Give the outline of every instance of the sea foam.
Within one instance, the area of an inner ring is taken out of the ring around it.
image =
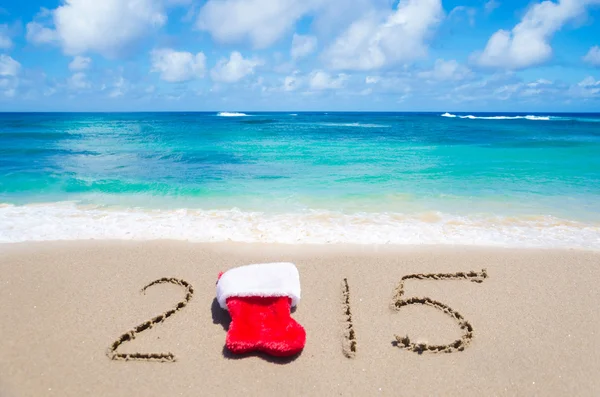
[[[272,213],[243,211],[238,209],[224,210],[190,210],[111,209],[102,207],[80,206],[70,202],[20,206],[8,205],[0,206],[0,243],[32,241],[106,239],[141,240],[170,239],[200,242],[219,242],[228,241],[258,243],[317,244],[392,244],[397,245],[452,244],[512,247],[550,247],[600,249],[600,225],[575,222],[548,216],[526,217],[510,217],[477,215],[463,216],[434,212],[412,214],[390,213],[359,213],[347,214],[338,212],[310,210],[294,213]]]
[[[241,117],[248,116],[247,114],[238,112],[219,112],[217,115],[217,116],[222,117]]]
[[[538,121],[547,121],[551,120],[551,116],[537,116],[533,115],[519,116],[485,116],[463,115],[455,115],[447,112],[441,115],[443,117],[454,118],[469,119],[492,120],[517,120],[522,119]]]

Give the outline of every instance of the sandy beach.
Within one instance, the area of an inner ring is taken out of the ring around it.
[[[597,395],[600,387],[600,315],[597,308],[600,301],[600,253],[572,250],[538,250],[459,247],[410,247],[208,244],[161,241],[146,242],[92,241],[12,244],[0,245],[0,396],[81,396],[316,395],[492,395]],[[269,261],[292,261],[298,266],[302,285],[302,299],[293,315],[307,330],[307,345],[300,356],[279,361],[262,356],[233,357],[223,349],[229,317],[215,302],[215,284],[219,271],[245,264]],[[450,343],[464,335],[454,319],[433,307],[414,304],[392,310],[394,296],[404,275],[468,272],[480,273],[485,268],[487,277],[479,283],[460,280],[405,279],[403,298],[425,297],[438,301],[458,312],[472,327],[472,338],[464,350],[447,353],[413,352],[398,346],[395,336],[409,336],[411,342],[437,345]],[[161,277],[176,277],[192,284],[194,291],[188,305],[160,325],[139,334],[134,341],[119,346],[119,352],[173,352],[176,363],[116,361],[107,358],[107,349],[121,334],[176,305],[186,294],[182,288],[172,284],[152,286],[143,295],[140,288]],[[343,312],[343,279],[347,279],[356,347],[354,358],[344,356],[346,317]]]

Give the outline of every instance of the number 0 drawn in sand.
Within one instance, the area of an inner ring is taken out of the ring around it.
[[[395,335],[396,342],[395,343],[398,347],[419,353],[428,352],[432,353],[462,351],[469,345],[473,337],[473,327],[462,315],[445,304],[427,297],[414,297],[406,299],[402,299],[404,292],[404,284],[405,280],[413,279],[420,280],[467,280],[477,283],[482,283],[488,276],[485,268],[480,272],[467,272],[428,274],[414,274],[403,276],[396,290],[392,302],[392,306],[395,310],[399,310],[403,307],[413,304],[418,304],[431,306],[447,314],[457,322],[459,327],[464,331],[462,337],[449,344],[443,345],[430,345],[426,343],[412,343],[408,335],[403,337]]]
[[[173,278],[161,278],[150,283],[142,288],[141,292],[144,293],[150,287],[158,284],[169,283],[180,286],[186,289],[186,294],[184,300],[177,303],[175,307],[137,326],[133,329],[123,334],[116,340],[112,344],[108,349],[107,355],[110,359],[114,360],[131,361],[129,360],[144,361],[173,362],[177,360],[172,352],[164,353],[118,353],[117,350],[123,343],[134,340],[136,335],[157,325],[163,322],[168,318],[185,307],[191,299],[194,292],[192,286],[184,280]]]

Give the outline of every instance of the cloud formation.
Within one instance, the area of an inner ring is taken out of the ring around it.
[[[69,64],[69,70],[74,71],[79,71],[87,69],[90,67],[92,61],[91,58],[87,57],[79,56],[75,56],[71,62]]]
[[[291,31],[297,20],[310,11],[315,9],[322,4],[324,0],[208,0],[199,13],[196,23],[197,28],[211,34],[213,38],[220,42],[229,43],[236,43],[248,40],[255,48],[266,48],[281,38],[285,34]]]
[[[471,70],[464,66],[459,64],[456,60],[445,61],[444,59],[437,59],[432,70],[421,72],[417,75],[422,78],[440,81],[446,81],[453,80],[455,81],[462,80],[468,77],[472,74]]]
[[[293,59],[297,59],[302,58],[312,53],[316,49],[317,45],[317,38],[313,36],[307,35],[302,35],[294,34],[293,36],[291,49],[290,54]]]
[[[520,23],[515,26],[511,31],[499,30],[490,37],[483,52],[473,54],[472,59],[481,66],[508,69],[521,69],[541,64],[549,60],[552,55],[552,48],[550,42],[555,33],[561,29],[565,24],[579,17],[585,15],[587,7],[593,4],[600,4],[600,0],[559,0],[555,2],[547,0],[532,6],[523,17]]]
[[[0,54],[0,76],[14,77],[18,75],[21,68],[21,64],[11,57],[4,54]]]
[[[583,58],[583,61],[593,66],[600,67],[600,46],[593,46]]]
[[[440,0],[400,0],[395,10],[384,12],[371,12],[351,24],[333,43],[325,52],[324,59],[331,68],[345,70],[370,70],[380,68],[400,62],[408,62],[424,57],[427,53],[427,40],[443,17],[443,10]]]
[[[91,88],[92,84],[87,79],[87,75],[83,72],[77,72],[72,75],[67,81],[67,85],[70,90],[78,91],[85,90]]]
[[[189,52],[181,52],[168,48],[156,49],[151,52],[151,58],[152,66],[151,71],[160,73],[160,78],[165,81],[170,82],[181,82],[204,77],[206,66],[206,57],[201,51],[195,55]]]
[[[0,91],[4,97],[12,98],[16,95],[16,91],[19,84],[19,80],[18,76],[21,71],[21,64],[11,57],[4,54],[0,54]]]
[[[211,76],[213,80],[217,82],[230,83],[238,82],[245,77],[254,73],[255,68],[263,64],[262,60],[255,58],[244,59],[240,52],[235,51],[230,54],[230,59],[222,58],[211,71]]]
[[[500,3],[496,0],[490,0],[485,3],[484,8],[486,14],[491,14],[496,8],[500,7]]]
[[[322,70],[317,70],[310,73],[309,78],[309,88],[312,90],[322,90],[339,89],[345,86],[347,80],[350,77],[346,74],[341,73],[334,77],[328,73]]]
[[[37,21],[33,21],[27,24],[27,39],[34,44],[54,43],[60,46],[65,54],[74,55],[95,52],[110,58],[122,55],[131,45],[154,29],[163,26],[167,20],[165,9],[166,4],[165,0],[65,0],[64,4],[51,11],[42,13],[41,18],[50,17],[51,27]]]

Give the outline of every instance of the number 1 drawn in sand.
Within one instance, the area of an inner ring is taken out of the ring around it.
[[[357,347],[356,334],[353,326],[351,310],[350,309],[350,293],[347,278],[344,278],[342,282],[342,304],[343,326],[342,351],[347,358],[351,358],[355,357]]]

